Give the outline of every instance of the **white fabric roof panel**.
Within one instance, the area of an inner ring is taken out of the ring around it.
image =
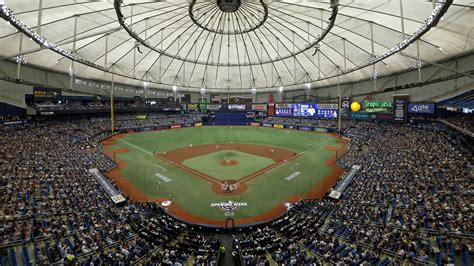
[[[249,92],[251,87],[260,91],[277,90],[281,86],[286,89],[300,89],[310,82],[313,88],[336,83],[334,76],[347,69],[354,69],[372,60],[372,46],[375,56],[385,53],[421,27],[432,13],[434,6],[433,1],[421,0],[363,1],[339,0],[338,10],[334,26],[315,48],[315,44],[328,26],[332,13],[331,0],[270,1],[244,0],[233,0],[238,6],[235,11],[227,11],[220,8],[217,0],[183,1],[124,0],[120,7],[127,26],[153,49],[147,47],[132,36],[121,26],[112,0],[43,0],[42,7],[37,0],[4,0],[6,4],[19,19],[48,40],[69,51],[75,51],[80,57],[117,73],[115,81],[142,87],[143,81],[148,81],[153,87],[171,89],[172,84],[183,90],[199,91],[203,87],[211,91]],[[418,55],[418,47],[421,61],[434,62],[474,50],[474,34],[469,34],[474,24],[473,2],[469,0],[455,0],[439,24],[401,54],[396,54],[375,65],[378,77],[413,68],[414,60]],[[71,61],[40,48],[35,42],[23,38],[22,54],[26,54],[28,63],[62,72],[69,72]],[[9,24],[1,23],[0,28],[0,58],[14,60],[20,49],[19,40],[20,33]],[[90,66],[75,63],[75,74],[82,78],[101,79],[112,76]],[[353,82],[373,77],[373,67],[369,66],[341,76],[340,82]],[[405,34],[403,36],[400,2],[403,6],[403,22]]]

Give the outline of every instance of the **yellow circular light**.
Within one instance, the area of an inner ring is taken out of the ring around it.
[[[351,107],[351,111],[353,112],[357,112],[360,111],[361,107],[361,104],[358,102],[352,102],[350,106]]]

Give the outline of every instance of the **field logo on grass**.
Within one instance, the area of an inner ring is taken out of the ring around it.
[[[211,203],[211,207],[217,207],[222,211],[227,213],[228,212],[233,212],[241,207],[245,207],[248,206],[246,202],[236,202],[229,200],[228,201],[217,203]]]

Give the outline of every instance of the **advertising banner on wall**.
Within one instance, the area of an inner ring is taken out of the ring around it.
[[[338,104],[321,104],[321,103],[317,105],[317,109],[324,109],[337,110],[338,108]]]
[[[51,101],[56,99],[61,96],[61,91],[60,89],[44,88],[38,87],[34,87],[33,89],[33,93],[34,101]]]
[[[298,104],[293,104],[293,113],[295,117],[315,117],[317,113],[318,105],[313,103],[296,103]]]
[[[336,119],[338,114],[337,109],[317,109],[317,114],[315,115],[319,118],[328,119]]]
[[[396,95],[398,96],[393,96],[393,107],[394,105],[393,111],[394,121],[397,122],[401,123],[405,123],[407,122],[408,110],[408,95]]]
[[[211,94],[210,97],[210,102],[213,103],[218,104],[216,103],[221,103],[222,99],[221,100],[221,95],[219,94]]]
[[[278,116],[283,116],[288,117],[293,116],[293,104],[289,103],[281,104],[275,104],[275,115]]]
[[[408,113],[421,114],[434,114],[436,109],[436,104],[434,103],[409,103],[408,106]]]
[[[371,120],[377,121],[381,121],[392,122],[393,120],[393,114],[391,113],[371,113],[370,116]]]
[[[351,118],[351,119],[355,120],[359,120],[368,121],[369,120],[369,116],[367,112],[352,112],[350,116]]]
[[[211,110],[214,111],[219,110],[223,107],[222,106],[221,104],[208,104],[207,106],[207,110]]]
[[[274,124],[273,127],[276,128],[283,129],[284,127],[284,125],[282,124]]]
[[[308,131],[312,131],[314,129],[312,127],[304,126],[300,126],[299,129],[302,130]]]
[[[351,102],[349,97],[342,97],[341,100],[341,108],[340,106],[341,114],[340,112],[341,118],[346,120],[350,119],[350,106]]]
[[[194,103],[192,104],[187,104],[187,110],[192,111],[194,111],[198,110],[199,105]]]
[[[246,109],[246,105],[244,104],[229,104],[228,107],[229,110],[244,110]]]
[[[392,102],[386,101],[372,101],[366,100],[362,102],[364,110],[369,113],[391,113],[392,111]]]
[[[267,104],[252,104],[252,110],[259,111],[265,111],[266,113],[267,109]]]

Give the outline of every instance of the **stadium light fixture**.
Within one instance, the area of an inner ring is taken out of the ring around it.
[[[11,25],[35,42],[42,48],[45,48],[57,53],[69,59],[104,72],[111,73],[123,77],[137,80],[139,79],[118,73],[108,67],[105,67],[82,57],[73,51],[69,51],[49,41],[43,36],[34,31],[34,27],[27,25],[14,15],[13,11],[9,9],[4,0],[0,0],[0,17],[6,20],[9,25]],[[414,42],[419,39],[431,29],[437,25],[452,4],[454,0],[436,0],[436,4],[431,14],[415,32],[389,50],[382,54],[373,57],[365,63],[344,71],[338,75],[348,74],[379,62],[393,55],[402,51]],[[332,23],[329,23],[329,27],[324,31],[315,43],[311,44],[308,49],[319,43],[332,27],[334,23],[335,17],[334,15]],[[138,37],[125,23],[123,16],[119,16],[119,21],[126,30],[130,30],[129,34],[133,37]],[[332,11],[337,13],[338,1],[331,0]],[[114,3],[116,11],[123,2],[118,0]],[[142,44],[149,44],[143,41]],[[329,76],[325,79],[333,78]],[[280,58],[282,61],[284,58]],[[193,87],[197,89],[199,87]]]
[[[279,88],[279,92],[282,93],[283,91],[283,87],[281,85]]]
[[[173,85],[172,88],[173,92],[176,92],[177,90],[177,89],[176,85]]]
[[[148,82],[144,81],[143,84],[144,88],[147,88],[148,84]]]

